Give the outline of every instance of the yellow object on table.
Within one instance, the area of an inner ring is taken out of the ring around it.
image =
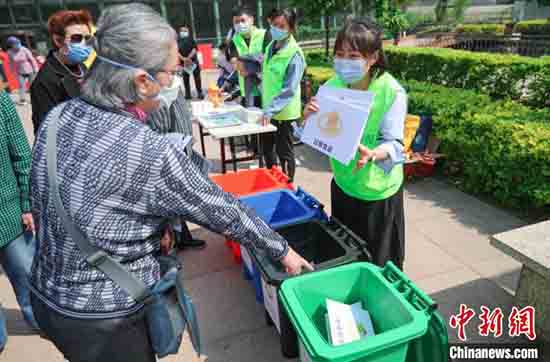
[[[222,97],[221,90],[217,85],[213,84],[211,84],[208,88],[208,97],[209,101],[213,104],[214,108],[217,108],[221,106],[224,102]]]

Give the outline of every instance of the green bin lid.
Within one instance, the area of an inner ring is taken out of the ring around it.
[[[448,335],[445,322],[436,309],[433,309],[428,324],[428,329],[426,333],[409,344],[409,348],[407,354],[406,362],[448,362],[449,360]]]

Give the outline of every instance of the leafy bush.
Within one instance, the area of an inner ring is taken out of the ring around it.
[[[332,65],[332,55],[331,55],[328,60],[325,56],[324,49],[323,51],[315,50],[306,50],[305,53],[307,63],[308,67],[311,66],[320,66],[331,67]],[[329,53],[332,54],[332,51]]]
[[[412,80],[400,82],[407,90],[409,101],[409,112],[415,114],[431,114],[434,120],[434,132],[442,141],[442,150],[452,165],[459,165],[459,178],[464,189],[473,193],[490,195],[496,200],[508,206],[523,209],[538,208],[550,205],[550,108],[542,109],[533,109],[513,101],[502,100],[494,101],[488,95],[472,90],[453,88]],[[308,74],[311,78],[315,90],[334,74],[330,67],[308,67]]]
[[[490,195],[501,203],[521,209],[539,208],[550,205],[550,184],[548,180],[550,176],[550,126],[540,123],[531,123],[516,117],[517,122],[502,121],[497,114],[484,112],[482,113],[466,113],[459,119],[453,119],[442,116],[435,117],[437,132],[442,141],[442,146],[449,159],[460,162],[462,171],[460,175],[464,189],[474,193]]]
[[[406,30],[410,27],[410,24],[407,17],[404,12],[399,9],[391,9],[391,11],[386,11],[382,17],[381,22],[386,30],[390,33],[393,38],[398,37],[400,33]]]
[[[548,19],[543,19],[524,21],[517,23],[514,28],[514,32],[525,34],[542,35],[550,35],[550,18]]]
[[[472,52],[451,49],[402,47],[386,46],[385,51],[389,71],[399,79],[425,81],[450,87],[472,89],[489,95],[497,99],[508,99],[518,100],[533,107],[550,107],[550,57],[533,58],[507,54],[497,54]],[[319,66],[331,65],[318,50],[307,51],[308,65]]]
[[[471,90],[466,90],[454,88],[450,88],[425,82],[411,81],[401,81],[409,96],[409,109],[411,113],[426,115],[436,115],[444,114],[450,118],[457,118],[466,112],[472,112],[484,108],[493,103],[490,97]]]
[[[308,66],[307,71],[307,75],[310,77],[312,86],[312,94],[316,94],[319,87],[328,80],[334,75],[334,71],[331,67],[323,66]]]
[[[471,89],[485,93],[495,98],[507,98],[518,100],[534,107],[544,107],[550,105],[550,73],[548,69],[550,65],[550,58],[532,58],[506,54],[477,53],[450,49],[428,48],[407,48],[390,46],[385,48],[386,55],[390,72],[401,79],[411,79],[439,84],[451,87]]]
[[[430,36],[434,34],[443,33],[453,32],[455,29],[454,25],[448,24],[439,24],[437,25],[431,25],[427,26],[416,32],[417,37],[428,36]]]
[[[465,24],[463,25],[458,25],[455,29],[456,33],[467,34],[473,34],[477,35],[482,34],[503,35],[505,31],[505,24]]]

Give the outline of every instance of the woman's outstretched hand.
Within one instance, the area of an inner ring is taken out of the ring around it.
[[[287,255],[281,260],[286,272],[290,275],[297,275],[301,274],[302,270],[305,269],[310,271],[314,270],[313,266],[298,254],[291,248],[289,247]]]
[[[364,167],[370,160],[375,161],[376,159],[376,155],[375,151],[370,149],[363,145],[359,145],[359,149],[358,150],[360,154],[360,156],[357,162],[355,169],[354,168],[354,173],[358,171]]]

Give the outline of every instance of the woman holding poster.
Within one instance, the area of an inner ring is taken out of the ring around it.
[[[405,244],[403,193],[403,151],[404,123],[407,112],[407,97],[405,91],[393,77],[385,71],[384,55],[382,45],[382,30],[375,24],[370,21],[352,20],[338,33],[335,45],[334,58],[334,68],[336,75],[324,85],[330,87],[356,89],[374,94],[374,101],[368,117],[357,153],[354,159],[346,165],[332,158],[331,164],[334,175],[331,187],[332,213],[352,230],[367,241],[375,264],[382,266],[388,261],[394,262],[399,268],[403,268]],[[314,98],[307,106],[304,113],[304,119],[319,111],[319,105]],[[343,119],[342,123],[359,121],[352,119]]]

